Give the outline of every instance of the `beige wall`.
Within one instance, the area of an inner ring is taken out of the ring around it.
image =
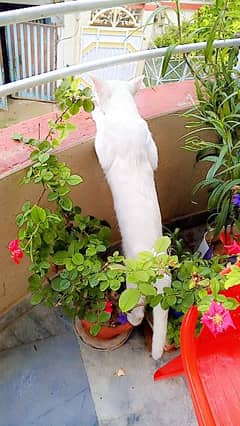
[[[158,145],[160,161],[156,177],[157,188],[164,222],[168,222],[177,218],[204,210],[206,206],[204,195],[200,200],[199,205],[191,204],[191,193],[193,185],[201,178],[201,166],[194,166],[194,155],[180,149],[184,142],[178,139],[186,132],[183,118],[174,114],[151,119],[149,122],[154,138]],[[9,175],[0,181],[0,254],[0,314],[3,314],[27,295],[28,260],[24,259],[20,265],[15,265],[10,258],[7,248],[8,242],[16,237],[17,230],[15,224],[15,216],[19,212],[24,201],[29,200],[37,200],[39,192],[37,186],[24,185],[20,187],[18,183],[25,171],[24,170]],[[65,161],[72,169],[74,173],[78,173],[83,176],[85,183],[73,189],[72,194],[74,201],[82,207],[84,213],[106,219],[112,226],[112,240],[116,242],[120,238],[113,209],[111,195],[103,174],[98,164],[93,147],[92,141],[66,149],[59,154],[60,159]]]

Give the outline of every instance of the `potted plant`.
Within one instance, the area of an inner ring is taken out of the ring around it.
[[[9,243],[9,248],[14,262],[18,264],[24,255],[29,256],[30,264],[29,289],[32,294],[31,301],[33,305],[44,303],[50,307],[60,306],[71,318],[78,317],[82,322],[85,331],[91,335],[109,339],[132,328],[118,308],[118,293],[123,284],[124,278],[118,271],[110,270],[107,265],[116,258],[121,259],[117,253],[113,256],[106,260],[106,252],[109,245],[110,228],[106,223],[90,216],[83,216],[79,206],[74,206],[70,194],[72,186],[79,185],[83,182],[81,177],[72,173],[69,167],[58,159],[53,150],[75,127],[70,121],[71,117],[79,112],[81,107],[88,112],[92,111],[94,107],[90,88],[79,89],[79,80],[71,78],[64,81],[58,89],[56,95],[61,111],[55,121],[50,121],[48,134],[42,139],[38,140],[15,134],[13,139],[20,143],[25,143],[32,147],[30,158],[31,162],[21,183],[26,184],[33,183],[41,187],[40,195],[34,203],[26,201],[16,219],[18,230],[18,237]],[[42,206],[43,196],[48,198],[48,207]]]
[[[176,313],[185,314],[192,305],[197,305],[199,311],[201,315],[200,322],[207,325],[213,333],[217,334],[224,331],[230,326],[235,327],[230,314],[230,310],[234,310],[240,305],[234,297],[230,297],[224,292],[230,288],[240,284],[240,245],[235,242],[234,246],[236,255],[233,260],[231,247],[226,246],[229,255],[223,256],[216,256],[208,260],[202,259],[199,253],[191,255],[189,253],[185,254],[179,263],[177,256],[170,253],[163,254],[163,250],[169,250],[170,246],[170,241],[169,237],[163,237],[158,240],[152,253],[147,251],[138,254],[137,259],[118,259],[117,262],[110,265],[110,269],[122,271],[126,274],[126,278],[135,282],[138,287],[124,290],[120,296],[119,305],[122,312],[127,312],[137,306],[142,295],[146,296],[146,304],[152,308],[160,303],[163,309],[173,309]],[[154,283],[166,273],[171,273],[173,277],[172,288],[165,287],[162,294],[157,294]],[[179,330],[181,323],[181,318],[179,315],[177,320],[169,322],[168,332],[168,336],[177,346],[179,342]]]

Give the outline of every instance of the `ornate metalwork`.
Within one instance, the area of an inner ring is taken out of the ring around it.
[[[130,28],[134,28],[141,25],[142,15],[142,9],[134,9],[128,10],[127,8],[119,7],[120,8],[97,9],[92,11],[90,25],[96,26],[100,26],[116,28],[117,27]]]

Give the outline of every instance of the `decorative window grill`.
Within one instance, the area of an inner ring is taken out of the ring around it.
[[[119,8],[97,9],[92,11],[90,25],[95,26],[100,26],[116,28],[117,27],[131,28],[135,28],[141,25],[142,17],[142,9],[133,9],[129,10],[120,6]]]

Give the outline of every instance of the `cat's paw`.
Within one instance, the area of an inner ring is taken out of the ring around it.
[[[136,326],[140,325],[144,317],[144,307],[138,307],[134,309],[127,315],[128,322],[134,326]]]
[[[156,361],[160,359],[162,357],[164,349],[164,344],[161,348],[158,344],[158,346],[154,345],[152,345],[152,358]]]

